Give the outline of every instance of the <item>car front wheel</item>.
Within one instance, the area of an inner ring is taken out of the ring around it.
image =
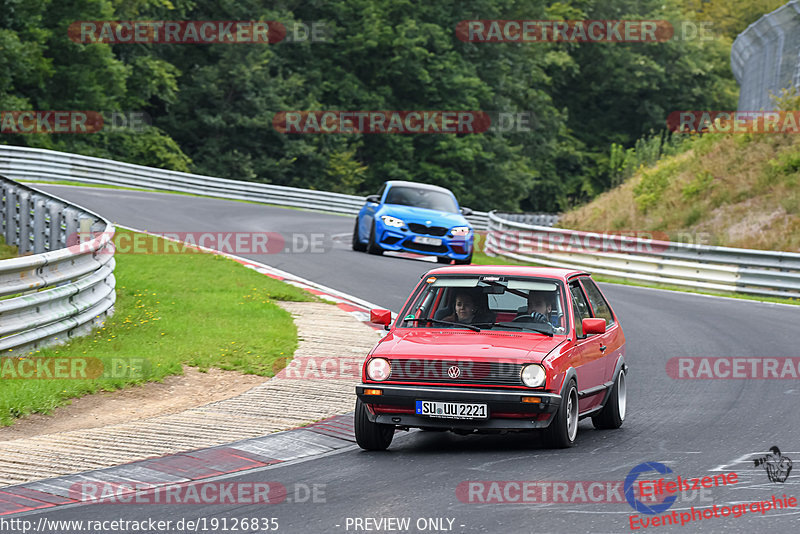
[[[369,238],[367,246],[367,253],[375,255],[382,255],[384,251],[376,242],[375,229],[374,223],[371,229]]]
[[[575,381],[571,379],[566,387],[566,391],[558,410],[554,416],[550,424],[545,430],[545,436],[549,445],[554,448],[566,448],[574,446],[577,434],[578,418],[578,396],[577,387]]]
[[[395,430],[393,426],[373,422],[369,421],[367,414],[367,408],[361,400],[357,398],[354,419],[354,430],[357,443],[362,449],[375,451],[380,450],[385,450],[391,444]]]
[[[359,224],[358,218],[356,218],[355,226],[353,231],[352,242],[352,249],[355,251],[362,252],[366,251],[366,246],[360,241],[358,228]]]
[[[624,421],[626,413],[627,397],[625,372],[620,370],[605,406],[596,416],[592,417],[593,426],[597,429],[616,429],[621,427]]]
[[[468,257],[464,259],[460,260],[455,260],[455,264],[458,265],[468,265],[472,263],[472,253],[470,253]]]

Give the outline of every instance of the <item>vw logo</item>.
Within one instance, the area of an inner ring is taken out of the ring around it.
[[[458,366],[450,366],[448,370],[448,376],[452,379],[458,378],[461,374],[460,370]]]

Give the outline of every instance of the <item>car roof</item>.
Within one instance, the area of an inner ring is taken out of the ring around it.
[[[450,190],[446,188],[434,185],[417,182],[396,180],[385,181],[386,187],[403,186],[414,187],[414,188],[440,191],[445,193],[452,194]]]
[[[589,273],[579,270],[559,268],[524,266],[500,265],[466,265],[464,266],[454,266],[437,268],[427,272],[422,276],[433,275],[460,274],[481,274],[500,275],[521,276],[544,277],[556,278],[565,281],[569,278],[576,275],[589,275]]]

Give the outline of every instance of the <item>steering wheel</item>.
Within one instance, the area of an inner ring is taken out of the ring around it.
[[[524,321],[527,322],[534,322],[545,323],[550,324],[546,317],[542,314],[538,312],[533,312],[532,314],[519,316],[513,319],[512,322],[520,322]]]

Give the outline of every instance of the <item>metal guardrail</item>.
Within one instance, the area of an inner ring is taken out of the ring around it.
[[[800,1],[792,0],[769,14],[763,16],[738,35],[731,48],[731,68],[740,87],[738,110],[743,111],[771,110],[775,107],[770,98],[770,92],[779,95],[781,90],[793,87],[800,88]]]
[[[61,180],[92,184],[100,184],[189,193],[229,199],[253,201],[280,206],[295,207],[321,211],[355,215],[365,203],[365,197],[252,182],[225,179],[161,169],[98,158],[34,148],[0,145],[0,174],[19,181]],[[475,212],[467,218],[476,230],[486,230],[488,223],[488,214],[484,212]]]
[[[504,215],[490,212],[485,251],[490,256],[501,256],[545,266],[582,269],[596,273],[631,280],[660,283],[719,291],[788,298],[800,298],[800,254],[669,242],[624,236],[584,232],[533,225],[508,220]]]
[[[5,356],[31,351],[42,346],[60,342],[87,333],[113,311],[115,296],[113,226],[105,219],[78,206],[0,176],[0,233],[7,243],[17,246],[21,256],[0,261],[0,355]]]

